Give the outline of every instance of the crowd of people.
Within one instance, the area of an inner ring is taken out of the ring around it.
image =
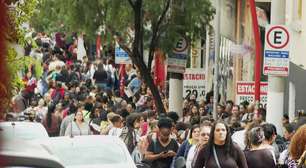
[[[43,68],[43,76],[35,76],[35,67],[30,65],[24,74],[23,79],[25,87],[12,98],[12,111],[19,116],[27,116],[26,120],[43,123],[50,137],[59,136],[77,136],[97,134],[116,136],[122,139],[135,162],[156,168],[163,168],[178,167],[179,161],[183,160],[187,168],[219,167],[234,168],[238,167],[243,168],[248,167],[261,168],[286,167],[293,168],[305,166],[306,144],[306,114],[301,112],[295,122],[289,123],[288,115],[284,115],[283,123],[284,135],[278,134],[274,125],[265,121],[265,108],[244,102],[238,105],[231,101],[227,101],[224,105],[219,104],[217,108],[217,121],[212,118],[213,104],[213,92],[207,93],[206,98],[197,101],[194,95],[184,100],[181,118],[176,112],[168,110],[168,97],[166,92],[160,91],[166,113],[159,113],[154,104],[154,98],[150,90],[143,81],[141,76],[136,67],[132,65],[119,66],[114,64],[114,57],[111,53],[98,56],[94,59],[89,59],[84,52],[79,52],[79,48],[84,40],[74,33],[70,36],[57,32],[54,39],[43,33],[32,33],[39,48],[30,50],[29,56],[41,60]],[[12,120],[15,116],[8,113],[7,120]],[[131,91],[131,95],[125,91]]]

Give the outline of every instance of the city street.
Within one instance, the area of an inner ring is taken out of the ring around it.
[[[304,55],[306,40],[306,3],[302,0],[198,0],[194,1],[182,0],[98,0],[94,1],[72,0],[0,0],[0,167],[63,168],[238,168],[306,168],[306,88],[306,59]]]

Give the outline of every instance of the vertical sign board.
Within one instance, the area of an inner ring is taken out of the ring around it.
[[[194,44],[191,48],[190,54],[191,58],[191,66],[189,67],[194,68],[201,68],[201,58],[202,60],[201,55],[201,40],[196,40],[195,39]]]
[[[248,101],[250,103],[254,103],[255,97],[254,95],[255,91],[255,82],[253,81],[237,81],[237,87],[236,100],[236,104],[239,104],[244,101]],[[261,82],[260,85],[260,103],[265,104],[267,104],[267,99],[268,83],[266,82]]]
[[[115,64],[131,64],[132,62],[128,55],[128,53],[123,50],[124,49],[120,48],[118,44],[116,44],[115,51]]]
[[[178,42],[177,41],[176,46],[173,51],[173,54],[170,54],[168,58],[168,72],[180,73],[184,73],[187,61],[188,44],[186,39],[184,38],[180,38]]]
[[[205,83],[206,85],[205,78],[205,74],[203,69],[190,69],[186,69],[186,70],[184,74],[183,85],[183,97],[184,99],[188,98],[192,95],[194,95],[195,96],[197,101],[198,101],[205,96],[206,92],[205,91]]]
[[[268,25],[266,28],[265,42],[264,59],[263,71],[265,75],[282,76],[288,76],[289,74],[289,63],[290,37],[289,32],[287,27],[282,25]]]

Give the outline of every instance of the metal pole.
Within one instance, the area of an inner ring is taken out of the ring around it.
[[[206,83],[205,88],[206,92],[210,89],[208,89],[209,87],[209,83],[208,76],[209,66],[208,68],[209,64],[209,59],[210,43],[210,36],[209,31],[210,31],[208,26],[207,25],[206,32],[206,48],[205,52],[206,50],[205,56],[206,54],[205,59],[205,77]]]
[[[266,121],[275,125],[277,129],[278,134],[283,135],[282,126],[282,117],[284,113],[284,99],[285,93],[284,95],[285,87],[285,82],[283,77],[272,76],[268,76],[268,87],[267,112]],[[272,0],[271,3],[271,24],[274,25],[284,25],[286,21],[286,0]]]
[[[215,38],[215,59],[214,76],[214,92],[213,117],[216,121],[217,117],[217,109],[219,92],[218,81],[218,77],[219,73],[218,71],[219,67],[218,62],[219,64],[220,46],[220,9],[221,1],[219,0],[215,0],[216,15],[214,20]]]
[[[255,102],[259,102],[260,100],[260,86],[261,68],[261,59],[262,49],[259,30],[258,24],[256,11],[256,7],[255,0],[249,0],[251,13],[252,17],[252,23],[254,35],[256,47],[256,53],[254,70],[255,74]]]

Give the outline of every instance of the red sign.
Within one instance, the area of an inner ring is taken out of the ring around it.
[[[205,80],[205,74],[196,74],[184,73],[184,80]]]
[[[255,84],[254,82],[250,82],[238,81],[237,84],[237,94],[240,95],[254,95],[255,91]],[[260,87],[261,87],[260,90],[260,94],[263,95],[267,95],[268,85],[268,83],[266,82],[261,82]]]

